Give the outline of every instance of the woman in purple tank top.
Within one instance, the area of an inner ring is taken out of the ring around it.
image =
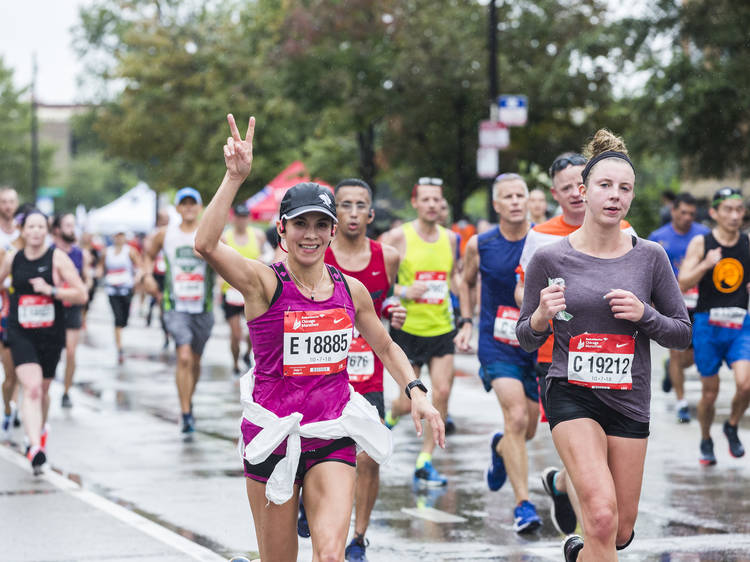
[[[254,370],[242,378],[243,398],[242,444],[247,492],[256,530],[261,560],[297,560],[297,533],[294,525],[301,488],[304,497],[315,559],[343,559],[354,494],[356,444],[383,461],[390,454],[391,440],[373,407],[349,388],[346,366],[354,326],[361,333],[412,400],[412,416],[419,436],[422,431],[421,419],[429,423],[437,444],[444,448],[444,422],[426,397],[426,388],[416,379],[405,355],[390,338],[377,317],[369,293],[360,282],[323,263],[325,251],[335,235],[337,221],[333,193],[315,183],[303,183],[292,187],[282,199],[277,227],[281,246],[288,252],[287,258],[271,267],[243,257],[219,240],[236,192],[250,173],[255,120],[251,116],[246,138],[242,140],[232,115],[227,115],[231,133],[223,150],[227,171],[201,221],[195,240],[195,250],[231,285],[243,294],[256,363]]]

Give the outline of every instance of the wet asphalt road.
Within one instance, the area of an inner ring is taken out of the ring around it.
[[[252,556],[257,549],[236,446],[239,429],[239,383],[231,374],[227,326],[219,316],[204,357],[202,377],[194,401],[198,432],[188,441],[179,433],[173,347],[165,350],[157,321],[149,329],[137,308],[124,335],[126,362],[117,366],[110,312],[105,295],[99,292],[94,302],[80,351],[71,411],[60,409],[61,384],[51,386],[49,470],[81,485],[84,490],[158,524],[168,533],[177,533],[224,557],[240,553]],[[541,561],[561,560],[560,537],[549,520],[549,502],[538,475],[545,466],[559,464],[546,424],[540,424],[536,437],[529,443],[530,495],[545,523],[539,531],[522,537],[512,531],[513,494],[508,484],[496,494],[487,490],[483,473],[489,461],[489,437],[503,425],[496,397],[485,393],[475,374],[479,363],[474,356],[457,355],[457,376],[449,409],[459,431],[450,437],[446,451],[436,453],[434,464],[450,479],[446,488],[419,494],[411,488],[412,467],[420,444],[408,419],[394,428],[395,454],[381,470],[381,491],[372,516],[367,557],[372,561],[473,560]],[[731,458],[720,426],[727,417],[735,385],[729,371],[724,371],[713,434],[719,464],[705,469],[698,464],[698,423],[680,425],[675,422],[674,398],[660,390],[664,350],[653,347],[654,372],[651,433],[635,541],[619,558],[630,561],[750,561],[750,458]],[[9,560],[112,559],[84,541],[72,541],[73,552],[52,556],[43,549],[10,550]],[[685,392],[693,410],[701,392],[696,370],[689,368]],[[48,538],[85,536],[85,529],[70,528],[62,517]],[[31,541],[36,536],[34,528],[8,526],[19,541]],[[30,496],[45,509],[54,509],[60,494]],[[22,433],[16,429],[11,443],[2,444],[9,451],[21,450]],[[309,539],[301,539],[299,560],[310,560]],[[10,515],[6,499],[0,493],[0,514],[5,521]],[[139,558],[132,542],[124,548],[123,559]],[[394,383],[387,380],[386,403],[399,392]],[[745,419],[739,434],[747,443],[750,438],[750,423]],[[30,474],[20,476],[31,490],[38,485]]]

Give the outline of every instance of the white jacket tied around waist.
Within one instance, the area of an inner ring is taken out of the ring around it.
[[[377,463],[382,464],[390,458],[393,450],[392,434],[381,422],[376,408],[349,386],[350,392],[349,400],[338,418],[301,425],[302,414],[296,412],[284,417],[280,417],[255,402],[252,398],[255,378],[251,370],[240,378],[241,400],[244,418],[263,429],[245,447],[241,436],[239,446],[240,455],[251,464],[262,463],[288,437],[286,455],[276,466],[267,482],[265,493],[267,499],[276,504],[283,504],[292,497],[294,481],[301,454],[301,437],[324,439],[352,438],[357,446],[357,452],[363,450]]]

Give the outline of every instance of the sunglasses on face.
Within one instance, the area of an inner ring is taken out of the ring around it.
[[[557,158],[552,164],[549,170],[549,175],[552,179],[556,173],[563,170],[569,166],[580,166],[586,164],[586,159],[580,155],[572,155],[570,156],[565,156]]]
[[[417,182],[417,185],[428,185],[441,186],[443,185],[443,181],[441,178],[427,177],[420,177]]]

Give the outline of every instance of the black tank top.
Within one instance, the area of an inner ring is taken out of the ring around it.
[[[63,306],[61,301],[35,292],[29,279],[39,277],[45,280],[48,284],[53,285],[53,258],[54,248],[50,247],[41,257],[35,260],[29,260],[23,250],[18,251],[14,257],[11,268],[12,284],[11,304],[9,318],[9,327],[13,330],[18,330],[27,335],[42,338],[50,345],[65,344],[65,331],[63,317]],[[12,339],[8,342],[12,345]]]
[[[744,309],[748,308],[748,292],[746,287],[750,265],[750,244],[747,234],[741,234],[737,243],[731,247],[722,246],[715,238],[712,233],[704,234],[704,255],[710,250],[718,247],[722,248],[722,258],[713,268],[705,273],[698,285],[699,295],[696,312],[706,312],[712,308],[737,307]]]

